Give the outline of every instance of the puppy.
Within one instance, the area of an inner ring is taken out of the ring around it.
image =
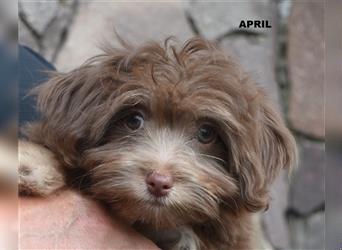
[[[289,169],[296,160],[296,148],[294,139],[263,90],[252,81],[241,68],[213,44],[201,38],[193,38],[181,46],[169,38],[162,45],[154,42],[135,48],[123,42],[121,49],[106,48],[103,54],[92,59],[80,67],[66,74],[57,73],[47,82],[36,89],[38,107],[42,115],[41,120],[26,126],[27,142],[22,142],[20,156],[36,160],[22,162],[20,168],[20,191],[28,193],[47,195],[67,183],[82,186],[95,198],[105,202],[113,211],[154,241],[163,249],[256,249],[253,214],[268,207],[270,185],[282,168]]]

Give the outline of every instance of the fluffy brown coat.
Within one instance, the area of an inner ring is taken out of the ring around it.
[[[84,183],[87,190],[95,198],[106,202],[119,215],[139,228],[150,228],[152,233],[147,234],[161,246],[176,249],[255,249],[252,214],[267,208],[269,199],[269,187],[281,168],[291,168],[296,158],[295,141],[264,91],[253,82],[241,68],[212,43],[200,38],[192,38],[181,47],[170,38],[162,45],[152,42],[135,49],[123,42],[123,49],[105,49],[104,54],[96,57],[68,74],[54,73],[49,81],[34,91],[38,96],[38,107],[42,114],[42,121],[26,126],[26,135],[31,142],[44,146],[54,153],[67,178],[73,183],[77,180]],[[174,184],[171,191],[166,197],[154,198],[146,189],[145,176],[155,171],[172,176]],[[157,234],[162,230],[181,231],[181,241],[169,247]],[[215,135],[214,140],[204,144],[198,138],[198,132],[202,125],[209,125]],[[127,127],[127,118],[137,113],[143,118],[143,127],[133,131]]]

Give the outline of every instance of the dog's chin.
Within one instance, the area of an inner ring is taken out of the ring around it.
[[[159,198],[150,196],[149,199],[142,200],[127,200],[124,202],[120,202],[120,204],[112,204],[112,207],[117,214],[125,220],[132,224],[139,223],[143,224],[147,224],[157,229],[164,229],[173,228],[189,224],[198,223],[202,223],[211,216],[207,214],[199,209],[191,209],[191,207],[198,207],[198,204],[187,204],[187,208],[182,208],[182,204],[178,204],[172,201],[167,197],[159,197]]]

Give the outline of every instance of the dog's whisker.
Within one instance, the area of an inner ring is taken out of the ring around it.
[[[225,164],[228,162],[224,160],[223,159],[212,155],[200,153],[198,153],[198,155],[203,156],[207,158],[215,159],[216,160],[224,164]]]

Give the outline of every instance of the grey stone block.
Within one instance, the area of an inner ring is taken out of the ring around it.
[[[27,21],[30,25],[37,33],[42,34],[43,34],[51,22],[55,19],[58,14],[59,5],[59,1],[20,1],[19,4],[19,10],[24,16]]]
[[[263,214],[263,227],[266,237],[270,242],[275,249],[288,249],[290,245],[289,230],[285,215],[288,205],[288,175],[287,171],[282,171],[279,177],[275,181],[272,188],[270,193],[271,199],[269,206],[269,210]]]
[[[320,250],[324,249],[324,242],[325,216],[323,210],[322,212],[318,212],[314,214],[307,218],[295,217],[290,217],[289,220],[291,239],[291,249],[296,250]]]
[[[325,155],[325,148],[324,143],[320,143],[303,140],[299,143],[300,149],[300,156],[299,167],[295,171],[291,179],[290,200],[289,208],[302,215],[306,215],[315,210],[323,206],[324,202],[324,177]]]
[[[279,95],[278,86],[275,77],[275,72],[274,55],[275,51],[274,44],[274,39],[271,37],[253,37],[253,38],[241,36],[233,36],[228,38],[227,38],[222,41],[222,46],[224,50],[242,65],[244,69],[248,72],[256,83],[263,87],[277,105],[279,105],[278,108],[280,108],[280,99]]]
[[[320,138],[324,137],[324,52],[324,1],[304,1],[306,2],[295,1],[293,7],[289,24],[288,56],[289,74],[289,78],[291,82],[291,86],[289,106],[289,118],[292,125],[298,131]]]
[[[78,66],[91,56],[101,53],[99,46],[106,41],[114,46],[118,46],[118,42],[115,36],[114,29],[123,39],[135,44],[139,44],[148,40],[162,40],[171,35],[173,35],[182,41],[193,36],[193,33],[186,19],[183,3],[179,2],[155,3],[149,3],[143,2],[139,3],[127,2],[82,2],[73,26],[71,28],[70,33],[62,52],[58,55],[57,62],[57,67],[63,71],[67,71]]]
[[[77,0],[70,0],[68,1],[21,1],[19,7],[20,12],[19,35],[20,42],[27,45],[41,53],[46,59],[53,62],[61,46],[62,46],[69,27],[71,25],[73,16],[74,16],[77,5]]]

